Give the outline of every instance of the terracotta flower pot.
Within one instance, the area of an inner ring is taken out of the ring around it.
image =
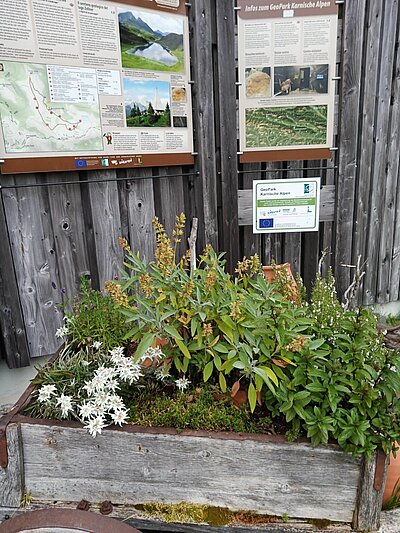
[[[265,279],[270,283],[276,281],[280,273],[284,274],[287,279],[288,283],[288,290],[290,295],[290,299],[294,301],[298,299],[299,294],[297,285],[294,277],[292,272],[290,263],[282,263],[284,264],[272,265],[266,265],[262,267]]]
[[[397,482],[400,478],[400,449],[397,453],[397,455],[395,459],[391,453],[390,458],[390,463],[389,463],[383,499],[383,504],[392,496],[393,490]],[[396,444],[399,446],[399,443]]]

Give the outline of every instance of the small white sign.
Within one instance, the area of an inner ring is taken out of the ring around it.
[[[264,180],[253,182],[253,233],[277,233],[318,231],[319,221],[320,187],[320,177],[315,178],[303,179]]]

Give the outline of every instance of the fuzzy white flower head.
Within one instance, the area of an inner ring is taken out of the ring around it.
[[[90,396],[94,394],[96,390],[96,387],[92,380],[88,382],[83,386],[83,390],[84,388],[89,396]]]
[[[101,348],[102,344],[103,343],[99,341],[95,341],[92,345],[92,346],[95,350],[99,350]]]
[[[57,405],[61,407],[61,411],[63,419],[64,417],[65,419],[68,415],[73,409],[72,401],[72,397],[67,395],[61,394],[57,401]]]
[[[83,419],[87,419],[92,417],[96,414],[96,410],[94,404],[90,402],[85,402],[79,407],[80,415]]]
[[[154,374],[155,378],[159,381],[163,381],[169,377],[170,377],[170,375],[166,368],[162,366],[155,369]]]
[[[118,367],[118,372],[119,376],[122,380],[131,384],[138,381],[141,376],[143,375],[141,365],[131,363],[124,366]]]
[[[97,417],[90,420],[88,422],[86,426],[84,426],[92,437],[96,437],[97,434],[101,434],[102,429],[106,426],[104,418],[101,416],[97,416]]]
[[[190,383],[191,383],[184,375],[183,377],[176,380],[175,383],[178,389],[182,392],[187,389]]]
[[[56,394],[56,386],[54,385],[43,385],[40,389],[39,391],[38,400],[40,403],[44,403],[49,401],[52,395]]]
[[[140,359],[140,362],[144,362],[147,358],[148,359],[152,361],[156,361],[162,358],[163,357],[163,353],[159,347],[149,347],[144,354]]]
[[[123,410],[118,410],[113,413],[112,412],[111,417],[114,423],[120,425],[121,427],[123,423],[127,423],[128,415],[127,411]]]
[[[125,359],[124,354],[124,348],[122,347],[117,347],[109,351],[109,355],[111,360],[114,364],[120,364],[123,359]]]
[[[108,408],[113,410],[116,411],[121,410],[125,410],[125,405],[122,399],[122,398],[117,395],[110,395],[109,397],[108,404]]]
[[[67,336],[69,332],[67,327],[66,326],[62,326],[56,330],[55,335],[58,338],[63,338]]]

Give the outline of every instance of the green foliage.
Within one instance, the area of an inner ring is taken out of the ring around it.
[[[400,507],[400,477],[395,484],[391,495],[386,501],[383,505],[382,508],[384,510],[392,510]]]
[[[130,405],[130,421],[134,424],[146,427],[173,427],[179,429],[190,429],[218,431],[226,431],[255,433],[270,430],[272,422],[269,418],[254,419],[244,405],[237,409],[229,397],[219,394],[217,400],[215,391],[208,387],[203,387],[200,392],[192,391],[170,395],[162,392],[156,395],[147,392],[139,393],[134,396]]]
[[[335,441],[347,452],[370,457],[380,447],[387,453],[400,438],[400,354],[385,347],[382,334],[378,333],[376,316],[368,309],[345,311],[338,300],[332,273],[323,278],[317,274],[309,303],[305,301],[303,288],[294,296],[286,278],[269,285],[260,273],[260,266],[257,256],[238,263],[235,277],[225,271],[224,258],[209,247],[205,248],[196,271],[189,268],[189,254],[177,261],[177,249],[184,233],[185,217],[180,215],[170,239],[157,219],[154,223],[157,245],[154,262],[147,262],[131,251],[126,241],[120,240],[126,252],[124,273],[120,282],[107,282],[107,289],[112,298],[91,290],[87,282],[83,281],[81,294],[66,322],[70,341],[66,351],[52,367],[40,370],[36,383],[42,387],[27,412],[35,417],[85,418],[89,432],[94,435],[108,424],[131,422],[140,425],[247,432],[270,430],[271,420],[291,441],[306,435],[315,446]],[[238,404],[245,401],[246,407],[233,407],[231,396]],[[222,392],[217,402],[213,390]]]
[[[219,255],[209,246],[200,257],[199,268],[191,273],[187,267],[187,255],[179,263],[176,259],[176,249],[182,235],[185,220],[182,214],[178,219],[171,241],[158,221],[154,222],[157,239],[156,261],[148,262],[127,249],[125,261],[127,272],[123,277],[122,287],[131,305],[122,309],[130,329],[126,338],[139,344],[135,359],[139,359],[146,348],[157,338],[167,341],[162,351],[173,360],[173,370],[177,375],[188,374],[193,383],[208,382],[219,385],[224,392],[238,382],[247,393],[250,407],[254,411],[259,394],[267,387],[273,394],[283,373],[279,365],[290,363],[290,353],[283,349],[308,327],[304,308],[295,305],[266,281],[260,271],[260,265],[257,257],[246,259],[238,265],[236,278],[225,271],[223,255]]]
[[[68,332],[68,342],[78,348],[86,346],[90,346],[95,342],[101,342],[103,349],[107,350],[122,344],[127,330],[124,318],[112,298],[98,291],[91,289],[89,280],[85,277],[81,277],[80,284],[80,293],[73,303],[73,311],[70,313],[66,312],[66,325]]]
[[[312,294],[309,312],[311,324],[306,333],[314,340],[306,343],[299,351],[293,351],[292,360],[294,364],[285,368],[285,379],[281,380],[276,395],[269,395],[265,400],[274,416],[283,412],[287,422],[297,421],[314,445],[325,444],[331,439],[336,440],[343,449],[356,455],[363,454],[370,457],[375,450],[381,447],[386,453],[392,449],[392,444],[400,434],[398,401],[396,395],[400,389],[400,358],[397,352],[388,350],[384,345],[382,337],[377,333],[377,319],[370,310],[362,309],[352,312],[344,312],[337,299],[331,272],[325,280],[318,276]]]

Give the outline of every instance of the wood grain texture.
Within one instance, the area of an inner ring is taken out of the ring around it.
[[[142,257],[150,261],[154,258],[155,241],[152,223],[155,215],[153,179],[151,179],[152,173],[151,169],[141,169],[139,172],[140,179],[130,179],[127,184],[128,225],[129,236],[128,239],[131,245],[133,251],[139,250]],[[139,176],[137,171],[133,172],[128,169],[127,174],[127,179]]]
[[[56,288],[60,293],[63,303],[71,302],[73,298],[79,291],[80,284],[79,279],[82,274],[90,273],[85,234],[84,212],[80,189],[79,185],[58,185],[48,187],[49,204],[54,238],[54,249],[49,253],[55,257],[56,267],[59,274],[60,286]],[[78,173],[63,173],[46,174],[47,183],[53,183],[78,180]]]
[[[252,221],[242,228],[242,244],[243,256],[249,257],[257,253],[260,258],[262,257],[262,251],[261,247],[262,235],[253,233]],[[252,194],[253,181],[256,180],[261,179],[261,173],[257,172],[257,171],[261,170],[261,163],[252,163],[244,165],[245,172],[242,176],[243,189],[246,191],[250,190]],[[238,200],[238,218],[240,215],[241,205]],[[244,192],[242,191],[238,191],[238,198]],[[253,199],[249,198],[251,204]]]
[[[398,31],[397,38],[397,50],[392,87],[392,110],[390,132],[388,144],[388,177],[386,203],[386,208],[384,214],[386,224],[393,224],[394,228],[393,245],[391,253],[390,270],[390,290],[389,301],[395,301],[399,299],[400,279],[400,224],[398,223],[400,210],[400,197],[398,184],[400,181],[400,173],[398,152],[398,148],[400,144],[400,129],[398,126],[400,123],[400,55],[399,51],[400,41],[400,36]],[[382,271],[382,280],[379,280],[378,291],[386,290],[388,264]],[[386,250],[381,252],[381,258],[386,254]],[[398,26],[399,28],[400,16],[399,14]],[[392,198],[394,199],[393,205]]]
[[[237,200],[238,180],[237,137],[236,113],[232,112],[236,107],[235,68],[225,69],[226,64],[235,65],[235,35],[232,29],[235,24],[235,14],[232,0],[219,0],[215,3],[216,13],[216,34],[218,53],[218,65],[216,86],[218,93],[218,117],[219,131],[221,186],[221,209],[219,218],[220,248],[227,251],[227,268],[230,272],[234,272],[239,256],[239,234]]]
[[[6,360],[9,368],[16,368],[29,365],[29,351],[25,333],[24,320],[18,289],[18,284],[14,267],[11,245],[9,238],[6,216],[2,197],[0,198],[0,241],[2,245],[1,249],[0,272],[0,343],[2,355]]]
[[[61,285],[54,251],[55,245],[47,187],[40,187],[44,180],[43,176],[29,175],[25,176],[3,178],[3,182],[10,185],[22,183],[31,183],[37,186],[22,189],[14,188],[4,190],[3,195],[15,270],[21,304],[23,312],[25,329],[31,358],[54,353],[60,345],[60,340],[55,338],[55,331],[62,323],[61,305],[63,300],[62,295],[58,289]]]
[[[358,461],[333,448],[314,448],[306,444],[286,444],[248,440],[225,440],[203,437],[148,433],[133,433],[109,430],[94,439],[80,428],[50,427],[22,423],[26,488],[34,498],[75,501],[85,498],[95,502],[109,499],[116,503],[134,503],[157,501],[176,503],[183,501],[240,509],[249,509],[269,514],[289,514],[296,517],[325,518],[336,521],[351,521],[356,499],[360,465]]]
[[[156,518],[152,518],[139,511],[132,506],[124,505],[114,506],[111,517],[123,521],[132,526],[137,528],[141,531],[154,531],[180,533],[190,533],[194,532],[205,533],[225,533],[228,528],[230,533],[254,533],[254,531],[260,531],[264,533],[327,533],[327,529],[317,527],[304,520],[295,520],[284,523],[280,522],[264,523],[256,527],[244,523],[226,526],[211,526],[207,524],[181,523],[169,523],[163,522]],[[32,510],[47,509],[76,509],[76,502],[57,502],[41,500],[35,500],[29,507],[28,512]],[[19,509],[0,507],[0,524],[5,516],[15,516],[27,511],[21,508]],[[328,531],[331,533],[353,533],[350,525],[338,523],[334,525],[330,525]],[[95,513],[99,512],[100,504],[92,503],[90,511]]]
[[[375,140],[376,132],[376,107],[375,102],[376,92],[380,71],[379,63],[375,58],[379,56],[380,44],[381,28],[382,24],[383,0],[376,0],[369,4],[367,15],[368,32],[366,32],[365,59],[366,72],[361,104],[362,104],[362,116],[359,124],[361,144],[359,149],[357,169],[357,184],[355,194],[355,217],[353,237],[353,249],[351,262],[346,264],[355,264],[360,254],[363,262],[367,259],[367,248],[370,218],[370,208],[371,182],[374,165]],[[374,265],[370,265],[368,259],[367,270],[374,269]],[[362,282],[362,288],[365,282],[365,278]]]
[[[366,257],[368,258],[364,286],[364,294],[363,303],[371,304],[377,301],[388,302],[388,297],[382,297],[382,286],[379,292],[378,283],[379,270],[383,267],[379,262],[380,244],[382,238],[387,243],[387,247],[391,249],[393,245],[393,223],[388,233],[387,228],[382,226],[385,209],[385,195],[388,173],[387,157],[388,153],[389,127],[391,107],[392,80],[397,28],[398,28],[398,1],[394,0],[389,3],[385,2],[382,12],[382,22],[380,43],[381,47],[381,53],[380,68],[376,96],[378,102],[377,106],[374,159],[373,171],[371,177],[371,199],[369,213],[368,244]],[[390,250],[387,255],[383,257],[383,263],[387,262],[391,254]],[[386,287],[387,295],[391,291],[389,282]]]
[[[348,269],[341,267],[342,264],[351,264],[352,258],[352,240],[354,216],[354,209],[358,155],[359,129],[359,113],[361,93],[360,81],[364,67],[363,63],[364,17],[367,4],[366,0],[353,0],[344,4],[344,24],[342,46],[342,80],[340,96],[340,109],[341,121],[339,131],[339,176],[335,216],[337,231],[335,242],[335,256],[334,261],[339,295],[342,296],[350,283],[350,274]]]
[[[23,482],[23,467],[22,446],[20,428],[18,424],[10,424],[7,429],[8,468],[4,470],[0,465],[0,507],[19,507],[21,502],[22,494],[24,489]]]
[[[99,183],[94,180],[99,179],[111,179],[116,177],[116,170],[109,170],[107,171],[93,171],[87,172],[88,186],[88,195],[89,205],[84,207],[86,209],[90,208],[91,220],[95,248],[99,288],[103,288],[105,281],[114,279],[119,277],[122,266],[123,256],[122,250],[119,244],[118,239],[121,235],[120,212],[119,208],[117,183],[112,181],[104,183]]]
[[[217,165],[215,132],[217,127],[216,120],[216,112],[213,95],[215,90],[214,75],[214,56],[213,52],[214,44],[215,18],[214,3],[206,0],[197,0],[192,4],[189,14],[191,33],[191,44],[192,74],[194,83],[192,87],[194,115],[195,143],[195,149],[198,154],[196,158],[196,166],[200,173],[201,179],[193,181],[194,209],[192,215],[200,220],[200,231],[204,228],[205,242],[211,244],[215,249],[219,249],[218,234],[217,203]]]
[[[380,513],[385,485],[384,482],[379,490],[374,489],[374,482],[376,467],[376,455],[371,461],[364,460],[362,465],[358,495],[358,504],[354,515],[353,526],[357,531],[374,531],[379,529],[380,525]],[[389,460],[387,456],[384,468],[384,475],[383,479],[385,479]]]

